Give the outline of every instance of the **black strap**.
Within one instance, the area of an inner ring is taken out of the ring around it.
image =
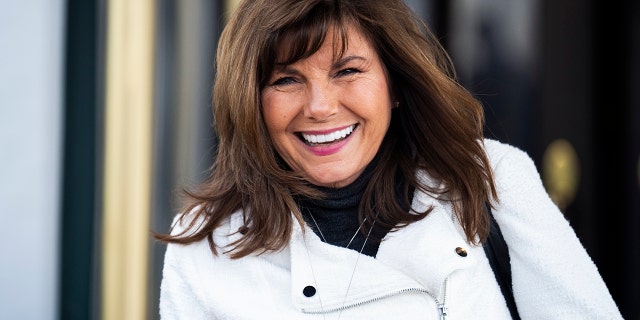
[[[490,233],[483,247],[500,288],[509,309],[512,319],[516,320],[520,319],[519,315],[513,294],[509,252],[507,246],[500,229],[492,213],[490,206],[487,203],[486,207],[490,220]]]

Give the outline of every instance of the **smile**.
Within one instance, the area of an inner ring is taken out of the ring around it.
[[[313,146],[323,144],[328,144],[344,140],[350,135],[352,134],[356,127],[355,124],[346,128],[332,132],[324,134],[312,134],[300,133],[300,136],[304,142],[308,145]]]

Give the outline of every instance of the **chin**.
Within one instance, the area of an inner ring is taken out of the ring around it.
[[[355,180],[355,179],[352,180],[347,177],[342,177],[344,178],[339,177],[335,177],[331,178],[323,177],[324,178],[313,179],[311,182],[316,185],[324,187],[338,188],[343,187],[349,184]]]

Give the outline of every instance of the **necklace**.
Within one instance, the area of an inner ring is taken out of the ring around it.
[[[329,243],[326,239],[322,232],[311,211],[308,211],[309,214],[312,220],[322,239],[324,243]],[[362,222],[359,226],[355,233],[353,235],[348,243],[348,244],[344,247],[348,249],[355,238],[359,232],[366,221],[365,217]],[[365,245],[367,241],[371,230],[370,229],[368,233],[364,243]],[[359,253],[363,253],[362,252],[364,248],[364,244],[363,246]]]
[[[344,297],[340,311],[338,315],[338,320],[340,319],[343,308],[347,298],[349,292],[359,259],[365,247],[375,223],[374,221],[368,231],[365,239],[362,245],[356,258],[351,276]],[[326,243],[328,243],[314,217],[310,210],[309,213],[315,226],[320,234],[322,240]],[[363,220],[345,248],[348,249],[351,244],[366,221],[366,218]],[[318,293],[318,296],[323,317],[323,319],[326,319],[320,293]],[[311,261],[310,260],[312,274],[315,286],[318,287],[317,282]],[[310,258],[307,246],[307,253]],[[305,247],[306,245],[306,239],[305,241]]]

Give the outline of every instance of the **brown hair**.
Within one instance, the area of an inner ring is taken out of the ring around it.
[[[213,242],[212,232],[238,210],[242,210],[245,225],[238,240],[224,248],[234,258],[283,248],[288,243],[295,217],[298,223],[304,223],[293,197],[297,195],[322,196],[296,173],[286,169],[271,143],[261,112],[260,93],[276,62],[291,63],[310,56],[320,48],[330,27],[335,27],[343,50],[347,44],[346,29],[354,26],[371,41],[388,72],[393,96],[401,106],[393,110],[391,124],[378,153],[379,160],[361,201],[359,218],[385,226],[398,228],[423,218],[430,212],[406,212],[409,202],[409,188],[439,194],[446,193],[470,243],[483,242],[488,233],[489,224],[484,205],[498,199],[490,166],[483,147],[483,109],[479,102],[456,81],[454,70],[448,56],[426,25],[400,0],[245,0],[240,3],[221,35],[216,58],[216,76],[213,91],[214,121],[219,140],[217,154],[210,178],[195,190],[187,192],[187,202],[184,212],[192,212],[194,218],[185,232],[172,235],[155,235],[158,239],[172,243],[187,244],[207,238],[212,252],[217,255],[217,244]],[[415,175],[422,170],[441,183],[444,188],[427,185]],[[407,182],[400,200],[395,192],[394,183],[398,174]],[[196,226],[195,221],[204,221]]]

